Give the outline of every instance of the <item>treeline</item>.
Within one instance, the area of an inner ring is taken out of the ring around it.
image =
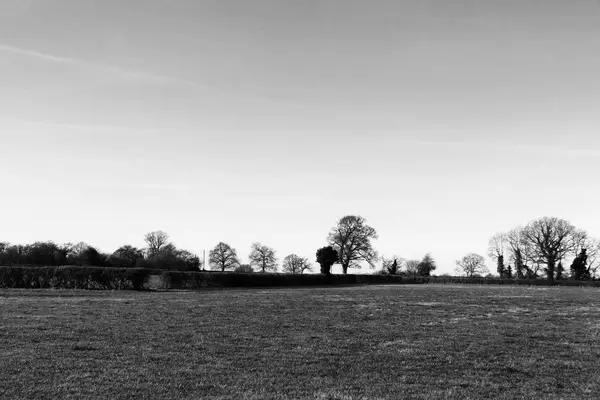
[[[489,241],[489,255],[496,264],[496,272],[501,279],[538,279],[543,277],[549,280],[592,280],[597,276],[600,265],[600,241],[589,236],[587,232],[577,228],[565,220],[553,217],[544,217],[506,232],[495,234]],[[52,242],[38,242],[28,245],[12,245],[0,242],[0,265],[60,266],[64,265],[156,269],[180,271],[195,271],[207,269],[196,254],[176,247],[162,230],[145,234],[146,247],[141,249],[128,245],[122,246],[111,254],[106,254],[85,243],[58,245]],[[343,274],[347,274],[349,269],[367,264],[379,274],[398,275],[415,278],[431,276],[438,266],[430,254],[426,254],[421,260],[407,260],[398,256],[387,258],[379,256],[372,243],[379,235],[361,216],[348,215],[341,218],[330,231],[326,239],[327,245],[315,251],[316,261],[320,266],[320,273],[330,276],[332,267],[337,263],[341,266]],[[274,249],[259,242],[252,243],[247,263],[242,263],[235,249],[227,243],[220,242],[209,251],[208,268],[217,271],[230,271],[242,273],[259,272],[277,272],[280,266]],[[475,253],[469,253],[456,262],[456,275],[468,277],[493,277],[488,268],[484,257]],[[281,261],[281,271],[290,274],[301,274],[315,270],[307,257],[289,254]]]
[[[545,217],[533,220],[524,226],[519,226],[506,232],[498,232],[488,240],[488,255],[495,263],[495,273],[502,279],[536,280],[542,278],[550,281],[571,280],[580,281],[593,280],[597,278],[600,265],[600,241],[592,237],[585,231],[576,227],[564,219],[553,217]],[[460,260],[456,261],[456,272],[460,275],[467,277],[493,277],[485,262],[485,257],[475,253],[469,253]]]
[[[599,264],[600,241],[592,237],[585,231],[576,227],[567,221],[556,217],[545,217],[532,221],[524,226],[517,227],[509,231],[495,234],[489,241],[489,255],[496,263],[496,271],[502,278],[533,279],[544,277],[549,280],[592,280],[597,276]]]
[[[170,242],[167,234],[160,231],[145,234],[146,248],[141,249],[128,245],[122,246],[111,254],[103,253],[94,247],[83,242],[75,244],[68,243],[59,245],[51,241],[41,242],[25,245],[14,245],[4,242],[0,242],[0,265],[29,266],[60,266],[69,265],[76,266],[161,269],[185,271],[197,271],[201,264],[198,256],[186,250],[177,248],[174,244]]]

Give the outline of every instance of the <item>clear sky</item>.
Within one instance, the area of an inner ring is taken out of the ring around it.
[[[380,233],[374,247],[384,255],[418,259],[430,251],[443,272],[452,272],[455,260],[472,251],[485,255],[489,236],[545,215],[561,217],[600,237],[600,182],[600,2],[596,0],[235,0],[0,0],[0,168],[2,177],[0,239],[14,243],[85,241],[108,253],[123,244],[142,246],[145,232],[166,230],[177,246],[201,253],[223,240],[236,248],[244,262],[254,240],[275,247],[280,260],[291,252],[312,259],[337,219],[347,214],[360,214]]]

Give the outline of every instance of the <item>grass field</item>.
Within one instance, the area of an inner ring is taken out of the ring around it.
[[[57,399],[371,399],[479,399],[483,398],[600,399],[600,290],[568,287],[521,287],[499,286],[392,285],[320,288],[222,290],[179,292],[110,292],[47,290],[0,290],[0,398]]]

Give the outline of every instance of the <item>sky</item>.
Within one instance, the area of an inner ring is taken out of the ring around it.
[[[486,256],[489,237],[543,216],[559,216],[599,238],[600,99],[600,1],[594,0],[251,0],[0,0],[0,169],[2,173],[0,240],[18,244],[50,239],[58,243],[84,241],[110,253],[125,243],[142,247],[145,232],[165,230],[177,246],[201,254],[222,241],[234,246],[245,263],[253,241],[274,247],[280,260],[292,252],[314,261],[316,249],[325,245],[328,232],[343,215],[361,215],[380,235],[373,245],[382,255],[418,259],[430,252],[438,264],[437,273],[452,273],[457,259],[472,251]]]

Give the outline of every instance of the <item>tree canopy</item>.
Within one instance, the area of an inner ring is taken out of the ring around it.
[[[373,269],[378,256],[372,245],[371,240],[379,238],[375,229],[366,224],[366,220],[360,216],[347,215],[341,218],[329,234],[328,241],[331,246],[338,251],[339,259],[344,274],[347,274],[348,268],[356,268],[360,267],[360,262],[365,260]]]

